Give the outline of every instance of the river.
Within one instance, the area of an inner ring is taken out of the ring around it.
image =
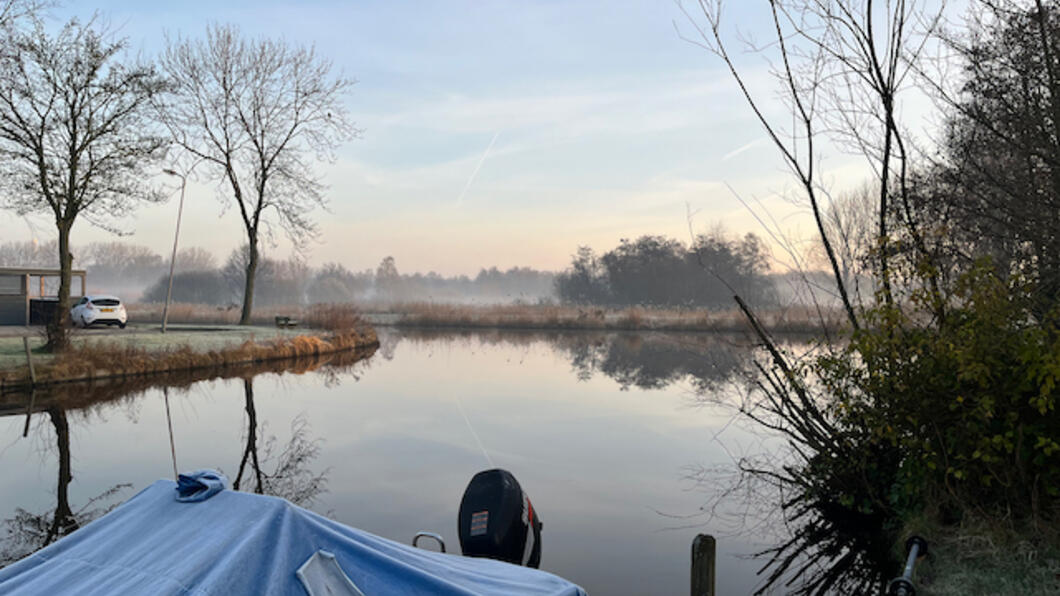
[[[507,468],[520,480],[544,522],[542,568],[580,584],[594,595],[688,593],[691,541],[700,532],[718,536],[718,594],[747,594],[762,582],[755,573],[762,563],[747,556],[773,543],[775,531],[741,495],[716,499],[735,458],[777,448],[776,441],[745,427],[735,413],[741,386],[734,376],[750,354],[745,338],[699,334],[629,334],[485,332],[384,332],[378,352],[354,365],[305,367],[293,373],[265,372],[232,379],[200,381],[181,387],[141,389],[125,396],[118,387],[89,405],[66,408],[55,405],[30,417],[28,437],[22,437],[26,418],[8,408],[0,419],[0,514],[8,539],[0,550],[16,554],[41,536],[31,523],[56,510],[59,462],[68,453],[72,478],[67,487],[70,512],[83,522],[162,477],[172,477],[174,453],[178,469],[218,468],[234,480],[242,468],[241,489],[254,491],[261,477],[263,491],[282,495],[341,522],[405,543],[420,529],[442,533],[450,551],[459,551],[455,518],[464,487],[476,472],[492,467]],[[59,444],[62,421],[69,425],[68,448]],[[172,428],[171,452],[167,402]]]

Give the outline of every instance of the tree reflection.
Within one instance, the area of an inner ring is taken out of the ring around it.
[[[291,439],[279,449],[276,436],[266,434],[264,424],[259,424],[254,395],[253,378],[243,378],[244,402],[247,422],[246,439],[238,470],[232,482],[233,489],[281,497],[297,505],[309,505],[326,490],[328,470],[316,475],[309,466],[320,453],[320,439],[309,439],[309,428],[304,416],[298,416],[291,423]],[[264,436],[259,446],[259,433]],[[272,471],[266,471],[270,466]]]
[[[131,484],[119,484],[90,499],[81,509],[74,511],[70,504],[68,489],[73,478],[71,461],[70,427],[66,410],[50,406],[46,411],[54,432],[58,458],[58,479],[56,487],[56,505],[54,510],[43,513],[35,513],[22,508],[16,508],[14,516],[3,521],[6,531],[0,546],[0,567],[10,564],[44,547],[69,534],[112,509],[117,503],[108,504],[110,500],[124,489],[129,488]]]
[[[580,380],[587,380],[598,373],[617,381],[623,390],[633,387],[644,389],[660,389],[675,383],[688,381],[699,393],[711,390],[737,373],[746,360],[749,349],[736,336],[649,333],[651,334],[610,334],[593,336],[584,334],[569,336],[554,342],[555,348],[570,357],[572,367]]]
[[[546,343],[555,351],[570,360],[573,371],[580,380],[587,380],[600,373],[618,382],[623,390],[635,387],[642,389],[660,389],[675,383],[690,382],[695,392],[706,393],[732,378],[748,363],[753,347],[745,336],[737,334],[653,332],[546,331],[511,329],[405,329],[381,336],[381,349],[392,355],[400,341],[417,343],[441,340],[466,342],[470,346],[487,347],[499,345],[528,346],[537,343]]]

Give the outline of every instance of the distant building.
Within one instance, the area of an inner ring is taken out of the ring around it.
[[[45,322],[47,315],[54,311],[57,300],[57,291],[60,274],[59,269],[35,268],[0,268],[0,325],[20,325],[41,324]],[[80,280],[80,295],[75,292],[78,288],[75,282],[71,288],[71,298],[83,296],[86,288],[86,272],[82,270],[72,270],[72,281]]]

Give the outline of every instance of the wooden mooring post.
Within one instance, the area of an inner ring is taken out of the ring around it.
[[[691,596],[715,596],[715,590],[716,570],[715,566],[716,546],[716,540],[712,535],[699,534],[692,542]]]

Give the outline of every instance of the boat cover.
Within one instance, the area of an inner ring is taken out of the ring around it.
[[[379,595],[466,595],[479,594],[585,596],[583,589],[550,573],[487,559],[471,558],[414,548],[343,525],[278,498],[206,487],[204,500],[177,500],[176,482],[159,480],[108,514],[38,552],[0,570],[0,593],[7,595],[110,594],[186,594],[205,595],[284,594],[316,596],[321,593]]]

